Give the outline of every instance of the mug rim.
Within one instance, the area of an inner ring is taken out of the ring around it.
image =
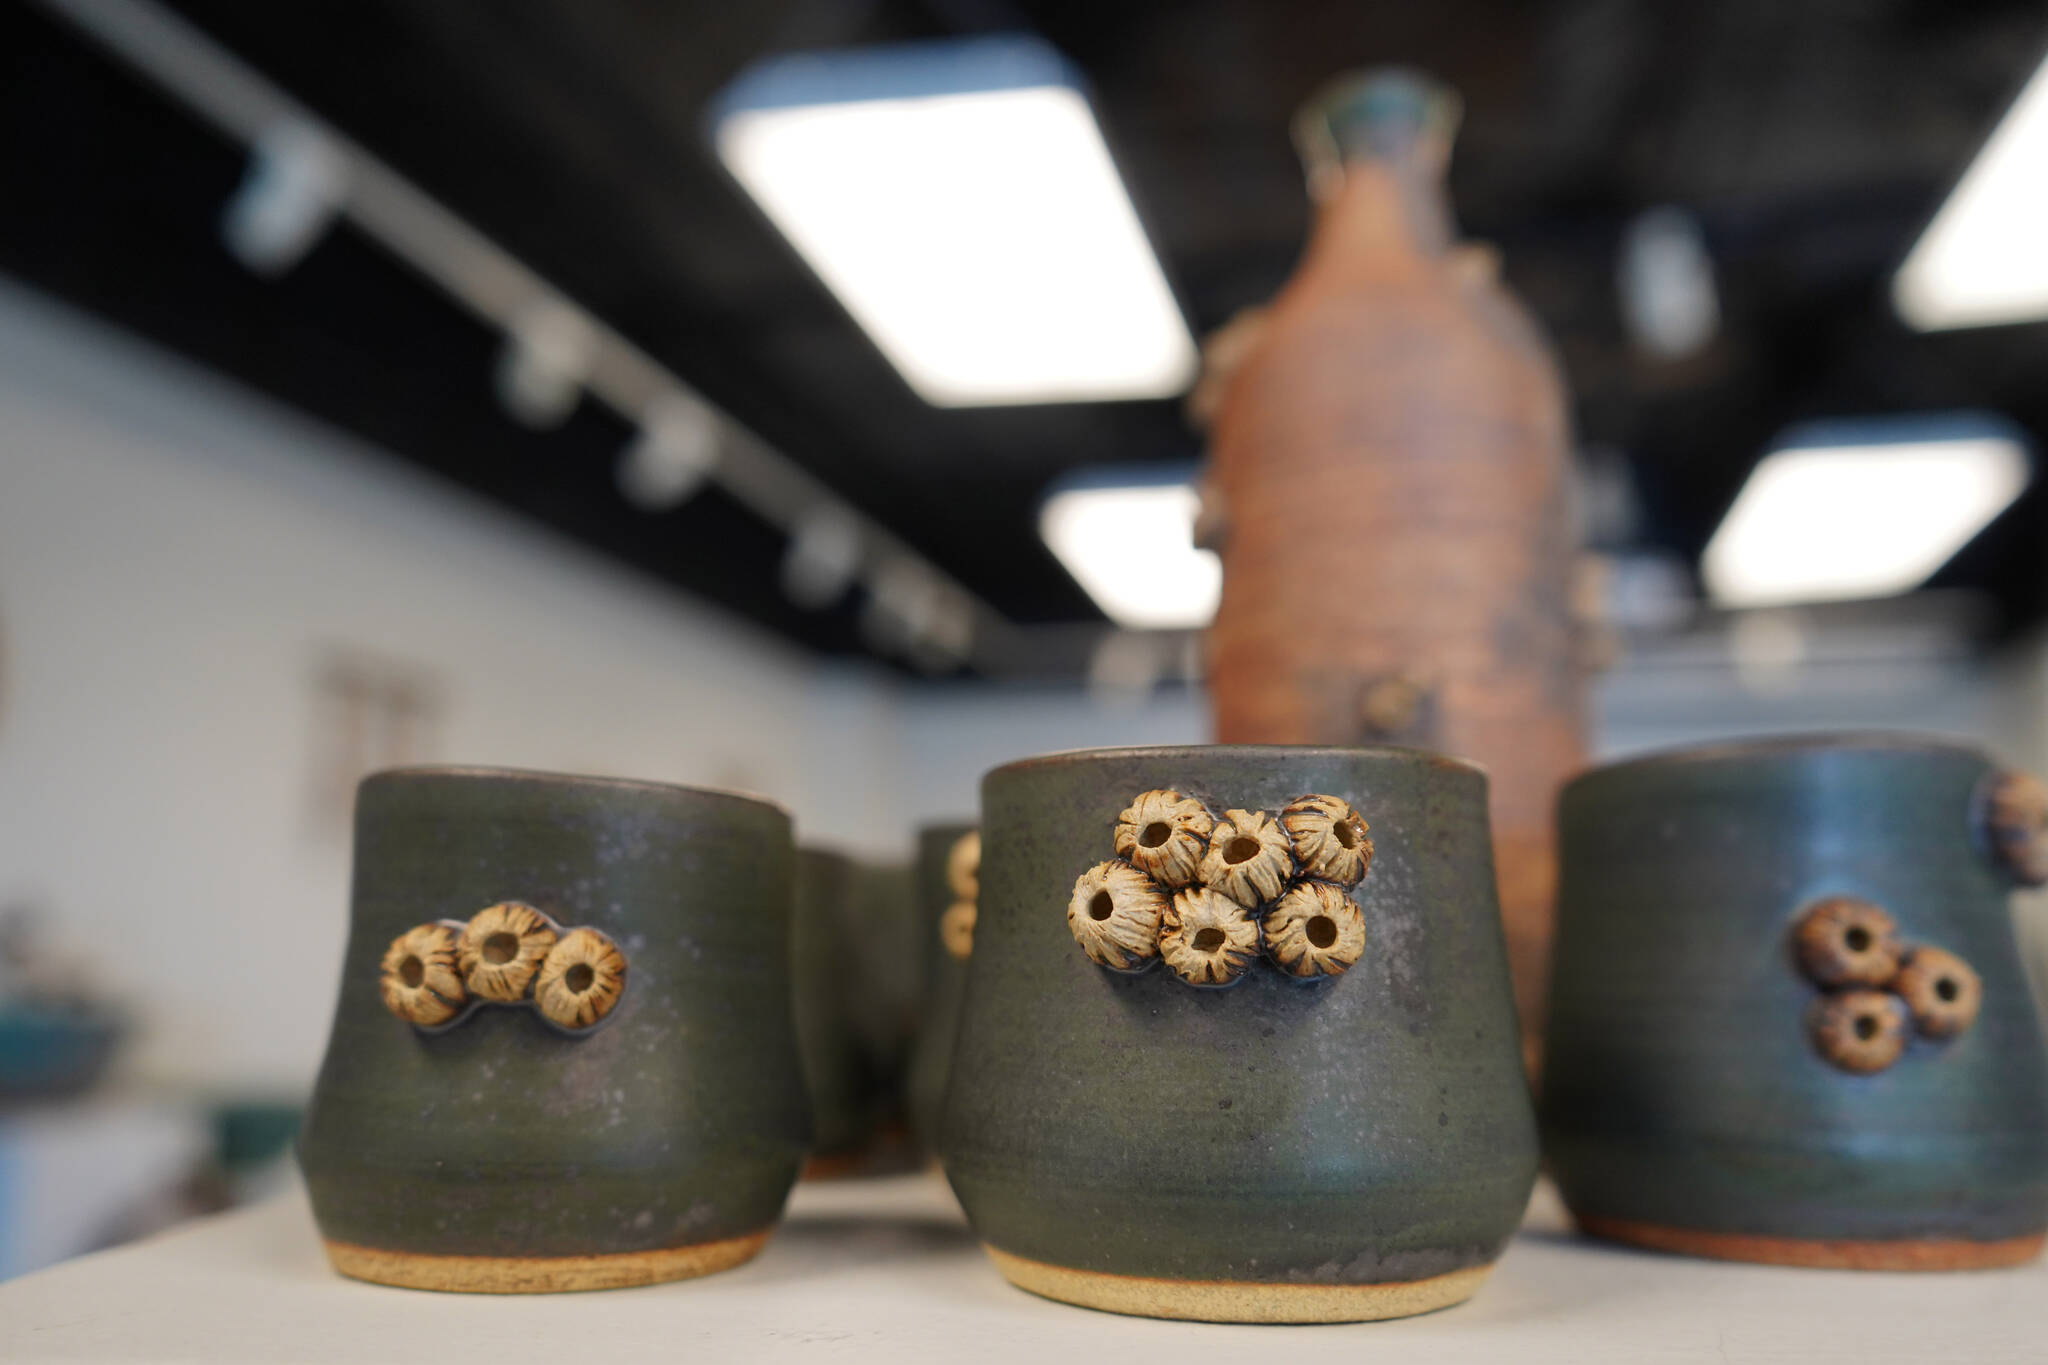
[[[600,787],[666,795],[706,796],[743,802],[767,808],[794,823],[793,812],[779,801],[761,794],[737,789],[597,774],[583,774],[495,765],[469,764],[412,764],[376,769],[364,775],[357,784],[359,791],[373,782],[394,778],[459,778],[530,782],[587,787]]]
[[[1123,758],[1168,758],[1258,757],[1284,754],[1305,758],[1371,758],[1397,760],[1489,777],[1488,769],[1476,761],[1418,747],[1389,745],[1355,746],[1276,744],[1199,744],[1191,745],[1112,746],[1058,750],[1007,761],[984,772],[984,782],[1004,774],[1049,766],[1064,766],[1083,761]]]
[[[1569,790],[1619,772],[1765,757],[1786,756],[1842,751],[1935,753],[1966,756],[1990,762],[1983,747],[1965,738],[1920,731],[1871,729],[1799,732],[1745,736],[1658,748],[1595,765],[1568,779],[1561,790]]]

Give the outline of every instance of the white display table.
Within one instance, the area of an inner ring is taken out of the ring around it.
[[[2048,1264],[2003,1271],[1918,1276],[1767,1268],[1680,1259],[1605,1247],[1571,1238],[1553,1197],[1540,1191],[1529,1222],[1490,1281],[1468,1305],[1409,1320],[1327,1327],[1216,1326],[1122,1318],[1039,1300],[1006,1285],[983,1257],[937,1176],[800,1187],[786,1223],[754,1264],[700,1280],[624,1291],[528,1298],[453,1296],[377,1287],[338,1279],[326,1267],[301,1193],[0,1285],[0,1362],[362,1362],[366,1365],[514,1365],[848,1361],[1026,1362],[1030,1365],[1205,1361],[1568,1362],[1574,1365],[1815,1361],[1852,1364],[2048,1361]]]

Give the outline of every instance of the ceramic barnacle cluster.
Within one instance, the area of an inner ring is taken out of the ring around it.
[[[556,1027],[575,1033],[592,1028],[611,1012],[623,992],[628,962],[616,943],[601,931],[586,926],[565,930],[544,913],[522,902],[506,901],[482,909],[466,923],[449,920],[420,924],[393,939],[381,962],[379,984],[382,1001],[391,1013],[421,1029],[438,1030],[452,1026],[481,1004],[530,1006]]]
[[[939,929],[942,946],[952,957],[964,960],[971,955],[977,913],[981,848],[979,831],[971,830],[959,837],[949,849],[946,864],[946,880],[953,899],[941,917]]]
[[[1361,958],[1367,937],[1362,910],[1347,892],[1367,875],[1374,852],[1365,821],[1339,797],[1313,794],[1299,797],[1277,813],[1230,809],[1217,818],[1200,801],[1169,789],[1139,794],[1119,816],[1113,828],[1114,858],[1087,869],[1076,881],[1066,914],[1071,934],[1090,959],[1111,971],[1139,972],[1162,960],[1184,983],[1216,988],[1238,982],[1261,954],[1290,976],[1307,979],[1340,975]]]
[[[1892,917],[1874,903],[1846,896],[1830,896],[1805,907],[1795,924],[1793,942],[1800,971],[1823,992],[1809,1010],[1808,1028],[1815,1049],[1833,1066],[1859,1074],[1883,1070],[1899,1059],[1912,1032],[1937,1041],[1956,1038],[1969,1029],[1981,1005],[1981,984],[1977,973],[1960,957],[1942,949],[1901,940]]]

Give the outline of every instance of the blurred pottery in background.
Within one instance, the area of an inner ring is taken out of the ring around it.
[[[1480,760],[1488,768],[1502,910],[1526,1041],[1536,1044],[1554,895],[1553,810],[1557,785],[1583,763],[1583,664],[1569,590],[1573,568],[1565,391],[1547,344],[1500,280],[1493,251],[1458,244],[1444,180],[1459,105],[1453,92],[1408,72],[1375,71],[1336,82],[1302,109],[1295,128],[1318,206],[1313,234],[1297,271],[1268,307],[1220,336],[1211,358],[1219,367],[1197,405],[1214,409],[1201,536],[1223,558],[1222,598],[1208,642],[1216,737],[1224,743],[1415,744]]]
[[[0,1101],[31,1098],[42,1099],[74,1095],[90,1089],[104,1076],[126,1030],[126,1021],[108,1009],[77,1002],[14,1001],[0,1001]]]
[[[1570,1208],[1587,1233],[1640,1245],[1726,1259],[1851,1268],[1950,1269],[2011,1264],[2038,1255],[2048,1223],[2048,1057],[2014,938],[2009,901],[2014,884],[2048,874],[2048,811],[2025,806],[2029,780],[2000,772],[1974,749],[1910,736],[1823,736],[1710,746],[1610,765],[1575,780],[1561,798],[1563,892],[1542,1109],[1551,1164]]]
[[[0,1101],[65,1097],[89,1090],[103,1078],[130,1025],[110,990],[94,984],[90,959],[71,960],[53,950],[46,937],[44,917],[30,906],[0,906]]]
[[[873,863],[861,861],[855,863],[852,903],[856,975],[850,994],[851,1014],[861,1045],[872,1089],[868,1103],[869,1136],[862,1164],[863,1174],[882,1174],[913,1169],[917,1164],[910,1133],[907,1092],[911,1053],[925,1006],[926,936],[920,931],[914,869],[910,863]]]
[[[983,780],[983,856],[968,978],[941,1126],[941,1160],[970,1221],[1003,1274],[1025,1290],[1087,1306],[1148,1316],[1262,1322],[1362,1320],[1426,1312],[1470,1297],[1518,1222],[1536,1172],[1537,1152],[1495,899],[1482,772],[1418,751],[1223,747],[1101,750],[1034,759],[996,769]]]
[[[908,1088],[913,1133],[924,1152],[934,1152],[972,946],[979,883],[980,839],[974,825],[946,824],[923,827],[919,832],[915,867],[918,921],[926,946],[926,1007],[912,1056]]]
[[[776,1223],[807,1146],[806,1105],[791,1015],[789,938],[794,860],[787,814],[751,797],[655,784],[477,769],[408,769],[373,775],[358,790],[352,920],[333,1032],[301,1137],[300,1155],[316,1218],[335,1267],[348,1276],[415,1288],[504,1293],[613,1288],[708,1273],[750,1259]]]
[[[792,951],[795,1024],[812,1117],[813,1139],[806,1179],[855,1174],[873,1133],[878,1081],[856,1017],[856,1004],[861,986],[861,957],[856,945],[860,933],[855,913],[856,865],[846,855],[818,848],[803,848],[797,853],[796,904]]]

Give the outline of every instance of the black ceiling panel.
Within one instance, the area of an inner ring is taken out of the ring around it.
[[[2048,45],[2048,16],[2031,0],[1654,5],[1620,0],[1414,4],[1231,0],[1152,4],[783,0],[743,5],[616,0],[179,1],[174,8],[479,228],[1017,621],[1081,621],[1096,613],[1035,537],[1035,504],[1048,483],[1078,465],[1194,459],[1200,443],[1172,401],[939,411],[918,401],[730,181],[704,142],[703,107],[743,64],[775,51],[1013,28],[1035,29],[1085,70],[1118,161],[1198,334],[1270,295],[1293,265],[1308,219],[1287,120],[1316,84],[1351,65],[1397,61],[1435,71],[1466,97],[1451,184],[1465,230],[1502,246],[1509,276],[1554,336],[1571,382],[1582,440],[1623,452],[1644,502],[1643,536],[1675,554],[1695,556],[1772,432],[1804,417],[1972,406],[2004,411],[2048,446],[2048,326],[1915,336],[1889,313],[1888,275]],[[660,517],[634,510],[612,487],[612,462],[629,433],[617,416],[588,403],[562,429],[536,434],[504,417],[490,389],[498,339],[370,244],[342,229],[280,280],[250,277],[219,246],[218,212],[241,175],[242,153],[54,21],[18,6],[0,14],[0,266],[200,358],[656,575],[828,651],[859,648],[852,603],[822,615],[795,610],[776,593],[777,534],[714,493]],[[1717,270],[1723,330],[1705,354],[1670,364],[1630,349],[1614,297],[1615,247],[1632,215],[1659,203],[1683,204],[1700,219]],[[2048,612],[2048,504],[2031,495],[1943,574],[1995,594],[2012,626]]]

